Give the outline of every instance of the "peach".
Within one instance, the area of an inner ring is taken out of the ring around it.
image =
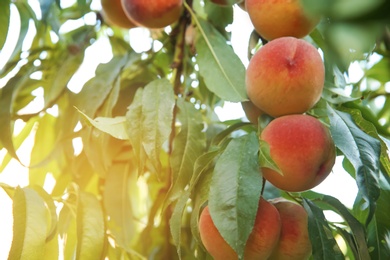
[[[279,242],[269,259],[272,260],[303,260],[307,259],[311,256],[312,248],[308,232],[308,215],[304,208],[300,205],[282,198],[277,198],[269,201],[277,208],[280,215],[281,221],[281,230]]]
[[[311,108],[317,103],[321,96],[324,84],[325,70],[321,56],[315,47],[309,43],[303,40],[291,37],[283,37],[269,42],[257,51],[250,61],[246,73],[246,89],[249,99],[260,109],[266,113],[274,117],[290,114],[304,113]]]
[[[298,192],[304,191],[313,188],[323,181],[330,173],[335,162],[335,145],[328,129],[317,119],[308,115],[287,115],[272,120],[264,129],[261,134],[260,139],[265,141],[270,146],[270,155],[283,174],[283,175],[269,168],[265,167],[261,168],[264,178],[276,187],[285,191]]]
[[[101,0],[102,9],[102,13],[103,17],[108,24],[128,29],[136,27],[136,26],[127,16],[124,11],[122,7],[121,0]]]
[[[255,221],[254,227],[249,237],[245,248],[244,259],[249,260],[255,260],[268,259],[278,242],[281,228],[279,212],[277,210],[272,204],[261,198],[259,201],[259,206]],[[210,214],[208,206],[206,206],[201,213],[199,221],[199,228],[201,239],[206,249],[215,260],[235,260],[239,258],[236,253],[222,237],[214,224]]]
[[[246,116],[251,123],[257,125],[259,117],[265,113],[262,111],[257,107],[250,101],[245,101],[240,103],[244,111]]]
[[[305,12],[299,0],[246,0],[246,8],[255,30],[264,38],[268,40],[272,40],[280,37],[291,36],[298,38],[301,38],[309,34],[316,26],[320,20],[320,17],[311,15]]]
[[[125,12],[130,19],[136,23],[142,26],[149,28],[162,28],[167,26],[173,23],[179,19],[182,10],[183,0],[156,0],[152,1],[138,0],[121,0]]]

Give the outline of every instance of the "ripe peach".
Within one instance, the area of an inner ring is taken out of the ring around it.
[[[298,192],[310,189],[322,182],[330,173],[335,162],[335,145],[328,129],[317,119],[308,115],[287,115],[275,119],[266,126],[262,132],[260,138],[268,143],[270,150],[270,156],[280,169],[283,175],[266,167],[262,167],[263,177],[276,187],[285,191]]]
[[[281,221],[281,232],[279,242],[269,259],[272,260],[304,260],[310,257],[312,250],[308,232],[308,215],[304,208],[300,205],[282,198],[278,198],[269,201],[276,207],[280,215]]]
[[[301,38],[307,35],[315,28],[319,21],[320,17],[310,15],[305,12],[299,0],[246,0],[246,8],[255,29],[263,38],[270,40],[286,36],[291,36]]]
[[[156,0],[152,1],[138,0],[121,0],[124,10],[128,17],[136,23],[142,26],[149,28],[162,28],[169,25],[178,20],[181,14],[182,8],[183,0]]]
[[[323,62],[319,53],[315,47],[309,43],[303,40],[291,37],[283,37],[269,42],[257,51],[250,61],[246,73],[246,88],[249,99],[259,108],[271,116],[276,117],[283,115],[290,114],[304,113],[313,106],[320,99],[324,85],[325,71]]]
[[[259,200],[259,206],[255,221],[254,227],[249,237],[245,248],[244,259],[255,260],[267,259],[270,255],[278,242],[281,226],[279,213],[273,205],[262,198]],[[208,206],[206,206],[202,212],[199,221],[199,229],[202,242],[207,250],[214,259],[219,260],[235,260],[239,258],[236,253],[222,237],[214,224],[210,214]]]
[[[250,101],[243,101],[245,102],[241,102],[242,107],[246,115],[246,116],[251,123],[257,125],[258,123],[258,118],[265,113],[262,111],[257,107]]]
[[[102,14],[105,20],[108,24],[128,29],[136,27],[136,25],[128,18],[123,9],[121,4],[121,0],[101,0],[102,10]]]

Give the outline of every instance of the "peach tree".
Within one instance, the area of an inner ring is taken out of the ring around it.
[[[28,186],[14,186],[6,181],[0,182],[0,187],[12,202],[13,236],[8,255],[10,259],[211,259],[202,241],[199,229],[199,214],[207,206],[219,233],[239,259],[243,259],[246,243],[253,229],[260,199],[270,200],[281,197],[299,204],[305,209],[308,219],[306,226],[311,244],[311,259],[390,259],[390,0],[353,1],[300,0],[305,13],[319,17],[317,25],[302,39],[316,48],[321,55],[324,71],[323,88],[315,104],[304,113],[320,122],[333,139],[337,161],[330,174],[335,182],[344,175],[354,181],[344,185],[344,196],[353,196],[353,203],[348,206],[332,193],[337,183],[328,182],[329,193],[312,190],[288,191],[275,187],[263,176],[262,169],[272,169],[273,173],[283,175],[273,158],[271,145],[260,139],[262,131],[275,119],[265,113],[253,114],[250,109],[241,110],[247,106],[246,68],[253,55],[270,41],[256,31],[240,38],[240,45],[232,46],[232,36],[242,28],[232,30],[240,17],[249,18],[242,0],[217,0],[152,1],[153,10],[177,15],[174,21],[156,21],[160,28],[148,28],[134,17],[129,28],[114,23],[121,13],[120,7],[145,3],[140,0],[105,1],[93,0],[62,1],[47,0],[0,0],[0,176],[12,170],[9,162],[16,161],[28,170]],[[222,119],[220,110],[224,107],[234,107],[243,116],[238,118],[227,113],[227,120]],[[174,10],[154,4],[174,3]],[[357,194],[349,194],[349,184],[357,187]],[[147,6],[135,13],[148,14]],[[113,5],[111,10],[102,10],[103,2],[105,6]],[[246,58],[236,54],[244,48]],[[358,80],[352,80],[355,72],[358,66]],[[285,27],[271,21],[275,29]],[[32,139],[32,145],[23,145]]]

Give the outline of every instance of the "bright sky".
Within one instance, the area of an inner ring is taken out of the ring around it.
[[[332,173],[325,181],[314,189],[315,191],[334,196],[338,198],[347,206],[352,206],[357,192],[356,182],[343,170],[341,164],[342,158],[338,158]],[[94,76],[95,69],[98,64],[108,62],[111,58],[112,54],[108,51],[107,45],[109,44],[107,40],[102,39],[94,43],[86,52],[86,59],[88,62],[83,65],[69,84],[69,88],[75,92],[80,91],[80,87],[90,78]],[[231,26],[232,34],[232,44],[235,51],[246,67],[248,63],[247,54],[248,41],[249,36],[253,29],[248,16],[246,12],[242,11],[239,7],[234,7],[234,22]],[[0,206],[1,210],[0,219],[0,259],[7,259],[12,237],[12,202],[7,196],[4,191],[0,188]],[[6,168],[0,175],[0,182],[15,186],[19,185],[24,186],[28,185],[28,169],[23,167],[13,159]],[[238,103],[226,103],[223,108],[217,108],[216,111],[221,120],[241,118],[245,116],[240,104]],[[143,29],[133,29],[129,32],[135,36],[130,38],[138,40],[131,42],[132,47],[138,51],[145,50],[145,42],[140,39],[147,39],[149,35],[147,30]],[[17,152],[23,163],[28,164],[29,160],[29,153],[33,144],[33,136],[30,136]],[[0,53],[0,69],[4,66],[3,62],[15,45],[16,39],[9,40]],[[358,81],[362,76],[362,72],[358,64],[354,64],[352,68],[350,81],[354,82]],[[18,15],[13,11],[10,32],[16,36],[19,29]],[[24,124],[18,120],[15,125],[15,131],[19,131]],[[1,162],[6,153],[4,149],[0,151],[0,160]],[[0,80],[0,87],[4,86],[5,80]]]

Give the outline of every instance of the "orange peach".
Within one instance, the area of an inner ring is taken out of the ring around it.
[[[279,213],[273,205],[262,198],[259,200],[259,206],[255,221],[254,227],[249,237],[245,248],[244,259],[249,260],[257,260],[268,259],[278,242],[281,226]],[[238,257],[235,251],[231,247],[223,238],[215,226],[210,214],[208,206],[206,206],[202,212],[199,221],[199,228],[201,239],[206,249],[215,260],[236,260]]]
[[[276,207],[280,215],[281,221],[281,232],[279,242],[269,259],[272,260],[303,260],[307,259],[311,256],[312,248],[308,232],[308,215],[304,208],[300,205],[282,198],[278,198],[269,201]]]
[[[274,117],[290,114],[304,113],[315,105],[321,97],[324,84],[325,72],[323,61],[319,53],[315,47],[309,43],[303,40],[291,37],[283,37],[269,42],[258,50],[250,61],[246,73],[246,89],[249,99],[260,109],[266,113]]]
[[[335,146],[333,140],[327,127],[314,117],[307,115],[287,115],[272,120],[264,129],[261,134],[260,139],[265,141],[270,146],[270,155],[283,174],[283,175],[269,168],[265,167],[261,168],[264,178],[276,187],[285,191],[298,192],[304,191],[313,188],[323,181],[330,173],[335,162]]]
[[[122,0],[122,5],[126,14],[131,20],[140,25],[149,28],[162,28],[167,26],[173,23],[178,20],[181,14],[182,10],[183,0],[155,0],[151,1],[139,0]]]
[[[136,27],[136,25],[128,18],[123,9],[121,4],[121,0],[101,0],[102,9],[102,13],[103,17],[108,24],[128,29]]]
[[[255,29],[264,39],[271,40],[281,37],[290,36],[301,38],[307,35],[315,28],[321,17],[310,15],[305,12],[299,0],[246,0],[246,8]]]

